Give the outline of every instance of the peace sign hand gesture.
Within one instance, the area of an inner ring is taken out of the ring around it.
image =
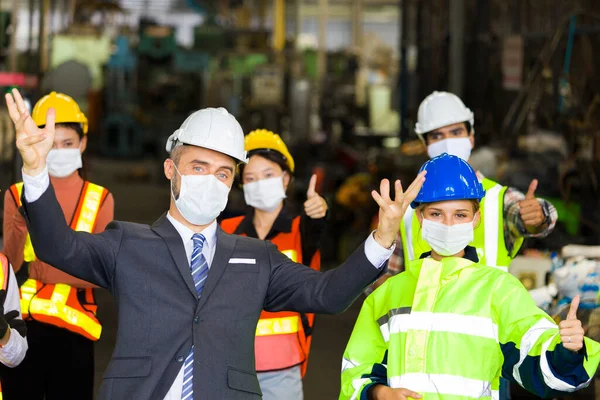
[[[422,171],[404,193],[400,180],[395,180],[395,200],[390,199],[390,182],[386,179],[382,180],[380,184],[380,193],[374,190],[370,193],[379,206],[379,224],[374,236],[375,240],[382,246],[389,249],[393,244],[398,233],[401,221],[407,209],[418,194],[425,180],[426,171]]]
[[[12,93],[7,93],[5,97],[10,117],[15,125],[16,131],[16,145],[20,152],[23,159],[23,172],[28,175],[33,176],[39,175],[44,169],[46,165],[46,158],[53,145],[55,132],[55,109],[50,109],[47,114],[45,128],[38,128],[28,112],[24,101],[17,89],[13,89]]]

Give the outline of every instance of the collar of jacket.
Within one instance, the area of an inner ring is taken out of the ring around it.
[[[292,230],[292,226],[295,216],[291,214],[289,207],[284,203],[283,207],[275,220],[270,231],[265,239],[268,240],[273,238],[279,233],[290,233]],[[238,226],[234,233],[239,235],[244,234],[250,237],[257,238],[258,236],[253,223],[254,212],[254,208],[249,207],[247,212],[244,218]]]
[[[442,273],[442,277],[447,277],[457,273],[458,272],[463,269],[479,262],[479,259],[475,248],[471,246],[467,246],[465,249],[465,253],[463,257],[448,257],[441,260],[443,261],[436,261],[431,258],[431,252],[423,253],[419,260],[408,263],[407,270],[418,279],[423,265],[427,260],[427,266],[441,265],[443,269]]]

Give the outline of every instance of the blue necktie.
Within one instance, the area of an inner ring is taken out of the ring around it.
[[[207,278],[209,269],[207,261],[202,252],[203,247],[206,240],[202,234],[197,233],[193,235],[192,239],[194,244],[190,265],[191,272],[196,290],[198,298],[200,298]],[[182,392],[182,400],[193,400],[193,380],[194,350],[193,345],[186,359],[184,365],[184,372]]]

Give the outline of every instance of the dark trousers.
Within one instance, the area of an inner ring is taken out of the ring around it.
[[[25,358],[21,364],[15,368],[9,368],[2,365],[0,369],[0,379],[2,383],[3,400],[92,400],[94,387],[94,342],[78,334],[73,333],[65,329],[34,321],[27,321],[27,328],[28,350]]]

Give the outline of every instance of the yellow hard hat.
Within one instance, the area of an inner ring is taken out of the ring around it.
[[[46,124],[46,115],[49,108],[54,108],[56,111],[56,123],[80,123],[84,134],[87,134],[88,130],[88,120],[72,97],[62,93],[52,92],[51,93],[41,98],[35,105],[32,112],[32,118],[38,127]]]
[[[264,129],[251,131],[245,138],[245,149],[248,153],[254,150],[265,149],[277,151],[283,156],[291,172],[294,173],[295,165],[293,158],[289,152],[287,147],[279,135]]]

